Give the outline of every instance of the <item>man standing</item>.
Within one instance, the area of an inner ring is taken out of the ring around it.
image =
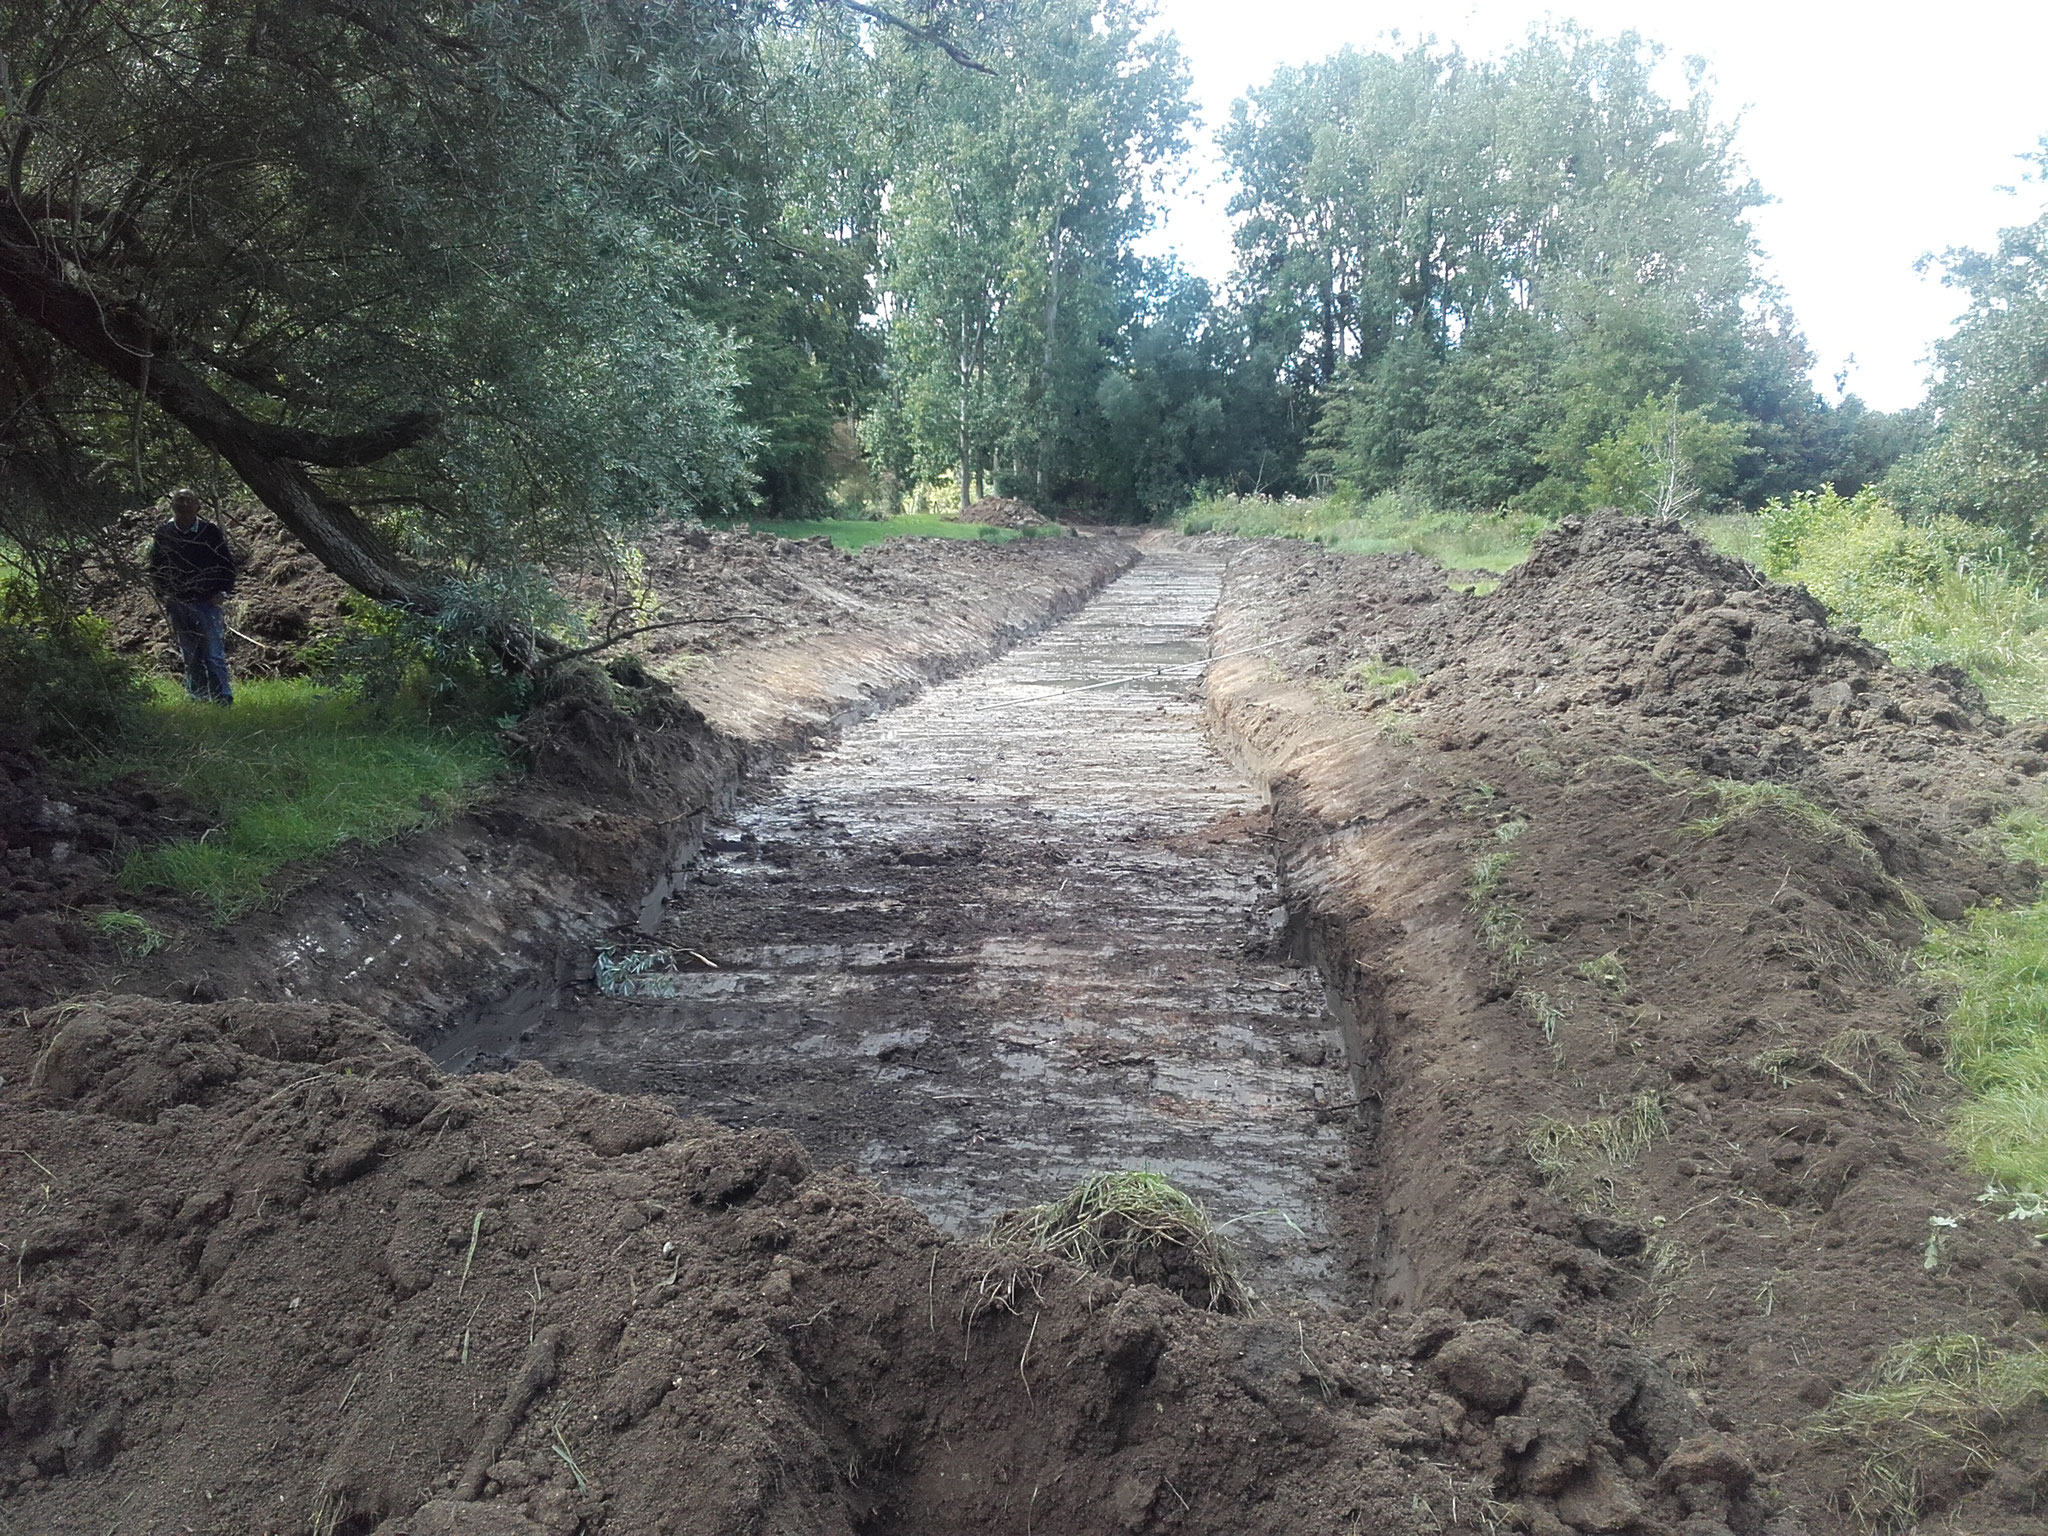
[[[150,579],[165,608],[185,662],[185,685],[192,698],[228,706],[233,701],[224,648],[224,615],[221,600],[233,590],[236,575],[234,558],[219,525],[199,516],[200,498],[191,488],[179,488],[171,497],[172,518],[156,529],[149,556]]]

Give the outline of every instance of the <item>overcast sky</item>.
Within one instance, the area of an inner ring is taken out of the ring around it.
[[[1670,50],[1672,92],[1681,88],[1676,61],[1696,53],[1707,60],[1718,113],[1740,122],[1736,148],[1774,202],[1752,215],[1768,271],[1781,284],[1818,360],[1815,382],[1832,396],[1834,374],[1847,366],[1849,388],[1882,409],[1911,405],[1923,395],[1925,354],[1960,309],[1959,295],[1913,270],[1921,254],[1957,245],[1989,246],[2000,227],[2032,221],[2048,198],[2040,184],[2020,185],[2022,155],[2048,133],[2048,0],[1971,0],[1935,5],[1835,0],[1711,0],[1665,5],[1646,0],[1594,0],[1554,7],[1503,0],[1447,0],[1433,7],[1408,0],[1161,0],[1161,22],[1180,35],[1207,127],[1227,122],[1231,101],[1283,64],[1309,63],[1345,45],[1386,46],[1386,34],[1433,35],[1475,54],[1498,54],[1547,17],[1570,18],[1603,35],[1632,28]],[[1230,272],[1229,222],[1212,172],[1199,172],[1148,247],[1176,249],[1187,267],[1218,283]],[[1197,159],[1214,164],[1205,129]]]

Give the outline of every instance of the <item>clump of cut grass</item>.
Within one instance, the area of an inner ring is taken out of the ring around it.
[[[1808,1423],[1806,1434],[1815,1442],[1847,1448],[1857,1459],[1857,1471],[1846,1493],[1849,1510],[1862,1530],[1880,1536],[1911,1529],[1922,1513],[1922,1478],[1931,1468],[1962,1475],[1987,1473],[1997,1460],[1987,1431],[2029,1405],[2048,1399],[2048,1354],[2031,1347],[2003,1351],[1977,1335],[1958,1333],[1908,1340],[1890,1349],[1858,1387],[1841,1393]]]
[[[1635,1095],[1616,1113],[1579,1122],[1546,1115],[1533,1121],[1524,1148],[1547,1186],[1584,1209],[1612,1203],[1616,1172],[1632,1165],[1643,1149],[1668,1132],[1660,1097],[1652,1091]]]
[[[98,913],[93,920],[96,931],[112,940],[124,958],[135,960],[144,958],[164,948],[169,942],[167,936],[139,914],[116,909]]]
[[[1254,1296],[1240,1276],[1226,1240],[1197,1202],[1157,1173],[1122,1171],[1090,1175],[1057,1201],[1005,1213],[996,1222],[991,1237],[996,1247],[1052,1256],[1106,1274],[1151,1283],[1165,1283],[1192,1301],[1202,1292],[1207,1309],[1240,1315],[1252,1309]]]
[[[1798,826],[1819,840],[1868,848],[1867,839],[1793,787],[1771,781],[1748,782],[1705,778],[1699,787],[1715,802],[1708,813],[1685,824],[1680,830],[1702,837],[1712,837],[1741,821],[1762,816],[1775,816]]]
[[[1543,1034],[1548,1052],[1554,1065],[1562,1066],[1564,1059],[1561,1032],[1566,1015],[1561,1009],[1555,1006],[1547,992],[1524,989],[1516,992],[1516,998]]]
[[[1524,922],[1515,907],[1500,893],[1503,877],[1516,852],[1512,846],[1526,828],[1526,821],[1516,816],[1498,823],[1491,834],[1492,847],[1476,855],[1469,867],[1466,891],[1466,908],[1475,915],[1477,934],[1483,946],[1510,967],[1518,965],[1526,953],[1528,942]]]
[[[1923,1088],[1924,1073],[1920,1061],[1899,1040],[1875,1030],[1855,1027],[1844,1029],[1824,1043],[1819,1053],[1820,1061],[1867,1094],[1903,1105],[1909,1105]]]
[[[132,751],[102,766],[108,777],[136,771],[181,790],[216,818],[217,826],[201,838],[162,844],[130,855],[119,875],[120,886],[131,891],[164,891],[196,897],[220,923],[266,900],[274,878],[288,863],[321,857],[347,841],[371,844],[441,821],[472,800],[506,764],[493,736],[481,728],[438,725],[395,707],[380,710],[298,680],[244,682],[231,709],[188,703],[166,688],[151,705],[146,733]]]
[[[674,954],[667,950],[606,950],[599,951],[593,965],[593,980],[599,991],[609,996],[672,999],[678,995],[678,974]]]
[[[1352,662],[1342,673],[1341,684],[1349,691],[1363,691],[1382,698],[1398,697],[1420,680],[1420,674],[1407,666],[1387,666],[1379,657]]]
[[[1925,1088],[1925,1070],[1920,1060],[1896,1038],[1868,1028],[1852,1027],[1840,1031],[1817,1049],[1788,1045],[1769,1048],[1749,1058],[1746,1065],[1782,1090],[1821,1072],[1832,1075],[1870,1096],[1908,1108]]]
[[[1617,950],[1611,950],[1601,955],[1583,962],[1577,968],[1580,975],[1590,982],[1618,996],[1628,991],[1628,980],[1624,961]]]

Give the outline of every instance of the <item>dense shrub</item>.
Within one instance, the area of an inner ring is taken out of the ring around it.
[[[1853,623],[1902,663],[1922,667],[1948,662],[1972,673],[1996,706],[2011,712],[2037,714],[2048,702],[2048,608],[2030,563],[1996,528],[1945,517],[1910,522],[1875,488],[1844,498],[1830,489],[1770,502],[1761,514],[1758,561],[1768,576],[1804,586],[1839,620]]]
[[[74,615],[57,606],[26,577],[0,578],[0,720],[17,725],[32,746],[55,757],[76,758],[107,751],[138,726],[146,688],[133,665],[110,650],[106,625],[90,615]]]

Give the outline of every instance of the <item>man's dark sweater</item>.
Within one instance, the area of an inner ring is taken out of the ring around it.
[[[189,603],[209,602],[232,591],[235,583],[235,561],[222,531],[215,522],[199,517],[189,529],[180,529],[174,520],[163,522],[155,532],[149,558],[150,578],[159,594],[168,599]]]

